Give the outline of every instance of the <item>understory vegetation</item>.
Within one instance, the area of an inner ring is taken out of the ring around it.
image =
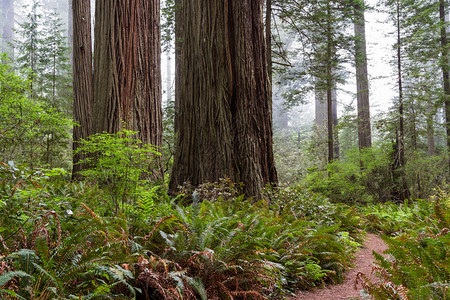
[[[169,154],[162,163],[157,148],[140,143],[135,132],[125,130],[115,134],[97,134],[79,144],[77,151],[85,158],[79,162],[90,166],[80,174],[82,180],[72,181],[68,168],[66,133],[70,122],[39,100],[30,101],[27,97],[27,81],[16,75],[5,63],[0,68],[1,103],[0,142],[2,158],[0,168],[0,299],[282,299],[298,291],[343,282],[345,270],[352,268],[352,259],[362,243],[366,229],[383,234],[389,249],[387,258],[377,253],[379,265],[376,269],[381,282],[372,282],[362,273],[358,279],[368,293],[379,299],[449,299],[450,198],[446,192],[446,174],[441,166],[445,161],[444,155],[411,160],[405,172],[412,197],[425,199],[397,204],[391,202],[398,191],[400,177],[392,162],[394,148],[390,145],[375,146],[362,152],[350,150],[339,160],[327,165],[320,162],[313,151],[286,148],[290,143],[276,143],[280,178],[291,183],[281,187],[266,187],[260,199],[244,198],[241,187],[227,179],[194,187],[186,182],[179,195],[169,195],[167,188],[168,177],[161,176],[159,169],[171,164]],[[293,167],[296,158],[287,155],[301,152],[303,164]]]
[[[355,208],[339,204],[333,204],[321,196],[296,189],[267,189],[267,200],[254,203],[239,196],[235,187],[226,181],[199,187],[191,200],[182,197],[170,198],[162,186],[152,185],[143,180],[138,182],[132,197],[126,197],[117,214],[113,213],[118,207],[100,181],[67,183],[67,174],[60,170],[32,171],[22,166],[2,164],[1,235],[1,272],[0,281],[2,298],[39,299],[90,299],[100,297],[130,299],[213,299],[276,298],[299,289],[305,289],[329,283],[340,283],[343,279],[343,273],[350,265],[352,256],[362,240],[362,221]],[[116,178],[118,184],[128,178]]]
[[[154,150],[135,148],[129,132],[115,135],[98,135],[81,148],[88,152],[97,152],[107,139],[115,146],[91,163],[95,165],[82,181],[70,182],[68,173],[62,169],[34,169],[13,163],[1,163],[0,236],[0,291],[2,299],[275,299],[281,299],[300,289],[309,289],[329,283],[340,283],[364,237],[364,229],[384,234],[389,247],[388,256],[376,255],[380,265],[375,269],[382,282],[370,282],[362,273],[359,278],[366,291],[379,299],[446,299],[449,294],[449,247],[450,197],[442,190],[433,197],[400,205],[391,203],[359,206],[330,202],[326,197],[299,187],[267,188],[264,199],[258,201],[241,197],[238,186],[225,179],[218,183],[201,185],[194,190],[188,184],[178,196],[170,197],[164,184],[148,180],[139,170],[139,161],[155,159]]]
[[[449,283],[450,279],[450,198],[446,192],[440,191],[428,200],[420,200],[413,203],[377,205],[370,206],[365,208],[366,218],[366,223],[371,230],[384,234],[383,238],[389,247],[387,255],[375,254],[379,266],[374,270],[380,279],[378,283],[370,282],[365,275],[360,278],[366,290],[377,299],[449,299],[450,295]]]

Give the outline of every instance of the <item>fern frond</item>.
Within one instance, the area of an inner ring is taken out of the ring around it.
[[[5,285],[6,284],[11,280],[16,277],[23,278],[28,277],[28,278],[32,276],[27,273],[22,271],[12,271],[8,272],[4,273],[6,274],[0,275],[0,287]]]

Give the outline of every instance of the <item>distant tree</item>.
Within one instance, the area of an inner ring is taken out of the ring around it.
[[[73,100],[69,91],[71,87],[71,76],[69,61],[70,56],[67,41],[66,31],[63,27],[64,25],[61,18],[57,12],[53,11],[46,15],[42,32],[43,38],[39,58],[39,62],[43,67],[41,76],[41,89],[45,96],[55,108],[61,109],[67,111],[72,105],[69,100]]]
[[[350,46],[349,42],[353,40],[346,33],[346,27],[350,24],[349,9],[346,2],[331,0],[316,0],[312,1],[296,0],[279,0],[274,2],[274,11],[276,16],[281,19],[285,27],[290,31],[296,33],[300,46],[298,50],[302,55],[301,62],[303,66],[303,77],[308,76],[310,91],[314,91],[324,103],[323,107],[326,111],[326,129],[328,156],[329,163],[338,157],[338,143],[336,131],[337,118],[333,110],[333,97],[338,84],[343,81],[341,74],[342,61],[349,61],[349,56],[344,54]]]
[[[21,69],[27,69],[27,75],[30,86],[30,99],[36,97],[38,91],[36,79],[41,70],[41,67],[39,63],[39,59],[42,42],[41,28],[38,26],[42,25],[42,16],[39,11],[40,4],[37,0],[33,0],[29,11],[26,16],[26,21],[19,24],[19,28],[15,31],[18,33],[19,39],[14,40],[14,45],[18,51],[18,55],[16,61]]]
[[[354,22],[355,44],[356,81],[357,83],[357,98],[358,120],[358,144],[360,149],[366,148],[371,146],[371,129],[370,114],[369,91],[366,47],[365,24],[364,12],[365,8],[364,0],[355,0],[353,5],[354,7]]]
[[[2,51],[7,53],[10,60],[14,60],[14,50],[12,46],[14,39],[14,27],[15,19],[14,0],[3,0],[2,7],[3,14],[4,20],[2,38],[3,43],[2,46]]]
[[[138,131],[137,138],[144,143],[149,143],[158,147],[162,147],[162,121],[160,58],[161,54],[160,43],[160,0],[138,0],[133,2],[114,0],[97,0],[95,12],[94,93],[93,128],[94,132],[103,132],[114,133],[119,131],[124,127],[129,130]]]
[[[72,81],[69,63],[69,53],[67,45],[67,41],[66,30],[63,29],[63,24],[61,18],[57,12],[53,11],[45,15],[43,25],[41,32],[41,44],[38,54],[39,73],[36,78],[38,84],[36,88],[38,95],[44,102],[49,109],[60,112],[68,116],[72,106]],[[45,163],[52,168],[55,164],[53,158],[57,156],[57,151],[67,147],[68,140],[66,138],[66,133],[61,134],[57,131],[50,128],[47,133],[45,157]]]
[[[329,154],[328,150],[330,146],[328,142],[328,133],[329,129],[328,118],[328,103],[327,94],[323,87],[317,82],[315,93],[315,133],[321,136],[327,136],[327,138],[323,139],[326,145],[327,154],[324,156],[326,157],[325,161],[328,161]],[[335,85],[331,90],[331,110],[333,129],[332,127],[333,139],[333,157],[338,159],[339,155],[339,142],[335,128],[338,124],[337,111],[337,90]],[[319,82],[321,79],[315,79]]]
[[[275,168],[272,147],[272,129],[267,70],[266,47],[264,40],[263,11],[263,0],[220,1],[198,0],[182,0],[178,8],[177,33],[179,61],[177,77],[177,129],[178,133],[174,163],[169,188],[174,191],[185,182],[197,185],[206,182],[216,182],[221,178],[228,177],[234,182],[243,182],[246,196],[259,196],[264,186],[269,183],[277,183],[277,174]]]
[[[402,49],[401,26],[401,5],[400,0],[395,0],[396,14],[397,51],[397,64],[398,86],[398,104],[399,126],[399,132],[397,141],[396,146],[397,148],[395,152],[397,154],[398,152],[398,167],[400,168],[402,176],[402,181],[398,197],[402,201],[408,198],[409,196],[408,190],[406,185],[405,170],[404,170],[406,162],[405,159],[405,142],[404,119],[404,100],[403,85],[402,62]]]

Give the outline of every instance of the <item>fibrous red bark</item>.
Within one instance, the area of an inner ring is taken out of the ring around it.
[[[277,183],[277,178],[272,149],[272,129],[265,44],[262,12],[263,0],[220,1],[198,0],[183,0],[178,8],[179,17],[177,21],[181,21],[179,40],[179,59],[183,62],[178,66],[176,96],[177,118],[176,122],[178,133],[175,158],[170,185],[172,191],[187,181],[194,185],[206,182],[214,182],[228,176],[232,181],[244,183],[244,190],[247,196],[258,196],[266,183]]]

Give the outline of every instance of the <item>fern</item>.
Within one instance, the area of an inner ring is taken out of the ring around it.
[[[409,226],[401,229],[394,237],[384,236],[384,241],[390,246],[387,252],[392,258],[388,260],[379,254],[374,254],[379,266],[378,271],[379,276],[383,278],[389,278],[390,285],[377,285],[370,282],[367,283],[368,289],[374,296],[389,295],[393,291],[401,291],[407,297],[414,299],[445,299],[450,297],[450,292],[447,286],[450,281],[450,260],[449,256],[450,250],[450,237],[448,233],[448,224],[445,219],[444,215],[450,208],[446,202],[446,193],[440,193],[430,201],[420,200],[414,203],[396,208],[391,205],[375,207],[375,214],[384,218],[381,222],[388,222],[393,228],[397,228],[402,224],[408,224]]]
[[[14,278],[16,277],[21,278],[28,278],[32,276],[27,273],[22,271],[12,271],[8,272],[4,273],[6,274],[0,275],[0,287],[4,286],[6,284]]]

